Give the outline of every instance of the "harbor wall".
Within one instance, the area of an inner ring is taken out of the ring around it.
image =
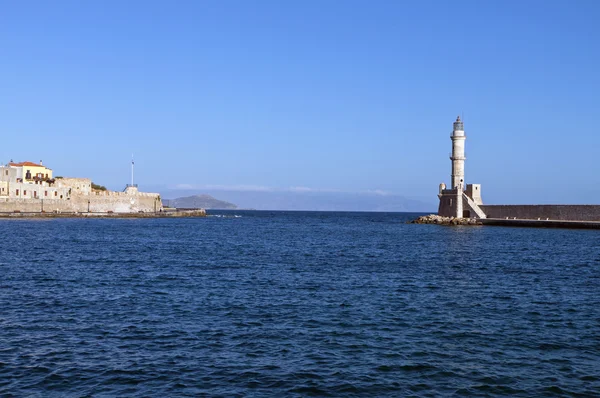
[[[500,219],[513,218],[519,219],[542,220],[560,220],[583,221],[600,221],[600,205],[480,205],[488,218]]]
[[[0,198],[0,212],[89,212],[103,212],[126,213],[149,212],[156,212],[162,210],[162,203],[159,194],[141,193],[133,195],[119,192],[108,192],[105,194],[74,195],[69,198],[60,199],[26,198]]]

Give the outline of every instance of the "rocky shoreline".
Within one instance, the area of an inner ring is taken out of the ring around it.
[[[446,217],[430,214],[431,215],[421,216],[414,220],[409,223],[416,224],[429,224],[446,225],[450,226],[455,225],[483,225],[481,221],[477,219],[473,218],[464,218]]]

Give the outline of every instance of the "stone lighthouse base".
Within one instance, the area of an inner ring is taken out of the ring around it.
[[[482,208],[479,205],[481,204],[480,185],[476,184],[468,184],[466,192],[461,189],[440,189],[440,192],[438,196],[440,201],[438,211],[438,215],[444,217],[467,218],[472,218],[485,219],[486,215]]]

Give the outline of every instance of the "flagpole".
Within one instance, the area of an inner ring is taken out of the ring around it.
[[[131,171],[131,187],[135,186],[134,185],[134,163],[133,154],[132,154]]]

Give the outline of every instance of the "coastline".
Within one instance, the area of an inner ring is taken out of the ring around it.
[[[157,212],[132,212],[128,213],[122,212],[117,213],[115,212],[0,212],[0,219],[47,218],[185,218],[206,217],[206,211],[203,209],[187,209],[185,210],[177,210]]]

